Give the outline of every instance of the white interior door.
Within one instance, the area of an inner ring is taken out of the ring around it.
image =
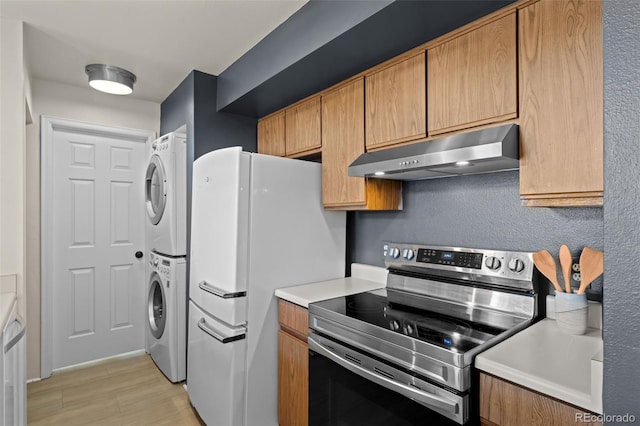
[[[43,378],[50,374],[49,366],[54,369],[144,348],[145,325],[144,320],[146,278],[144,257],[136,258],[136,251],[144,252],[145,207],[144,190],[145,154],[145,139],[137,135],[118,134],[124,130],[84,125],[74,128],[71,122],[60,126],[52,125],[47,138],[43,127],[43,146],[49,144],[46,150],[49,158],[43,158],[43,180],[48,173],[51,179],[44,187],[43,223],[45,255],[43,273],[43,301],[50,309],[43,309]],[[45,360],[48,351],[52,360]]]

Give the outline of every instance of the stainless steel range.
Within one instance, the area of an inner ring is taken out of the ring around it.
[[[477,421],[478,383],[472,366],[475,355],[531,324],[537,315],[538,301],[534,280],[534,267],[530,253],[392,243],[384,244],[385,263],[389,270],[387,288],[309,304],[309,425],[366,425],[463,424]]]

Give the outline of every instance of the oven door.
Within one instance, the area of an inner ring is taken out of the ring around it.
[[[417,376],[360,351],[311,331],[308,338],[309,350],[309,426],[343,425],[341,426],[356,425],[423,425],[427,424],[448,425],[464,424],[468,420],[469,396],[465,393],[457,393],[430,383]]]

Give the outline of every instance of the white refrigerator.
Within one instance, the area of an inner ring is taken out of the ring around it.
[[[321,165],[317,163],[243,152],[239,146],[209,152],[194,162],[193,179],[190,264],[187,387],[191,402],[208,426],[277,426],[277,377],[278,325],[277,302],[273,292],[277,288],[343,277],[345,266],[346,218],[344,212],[328,211],[323,208],[321,196]]]

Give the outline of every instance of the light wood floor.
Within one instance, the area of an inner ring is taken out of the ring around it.
[[[28,425],[170,425],[203,425],[192,408],[182,384],[172,384],[155,365],[149,355],[144,354],[126,358],[107,361],[94,365],[75,368],[53,374],[51,378],[29,384],[27,388],[27,415]]]

